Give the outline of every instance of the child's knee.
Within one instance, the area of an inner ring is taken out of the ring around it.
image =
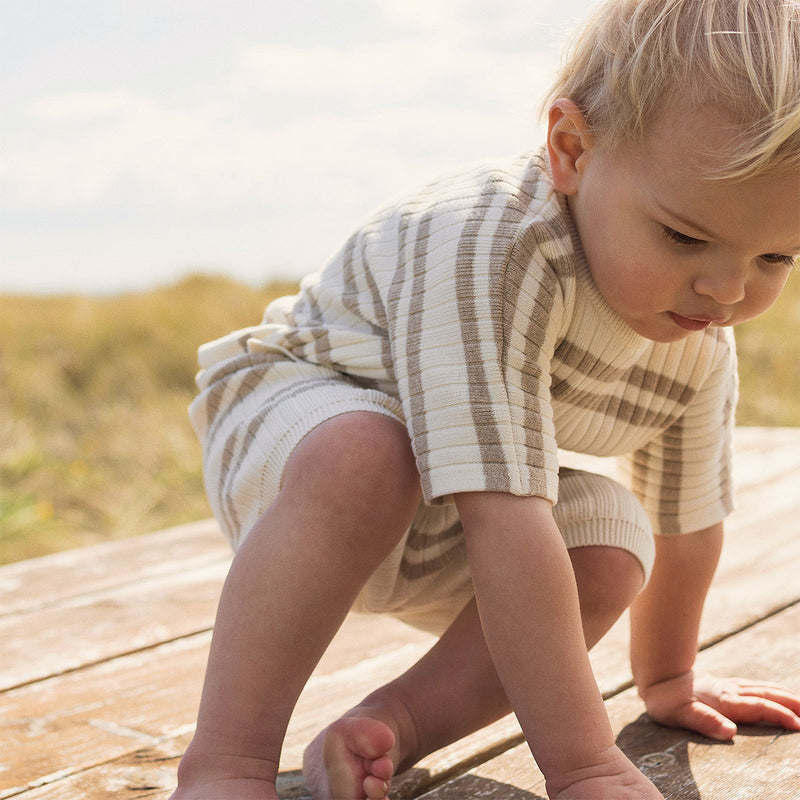
[[[629,607],[631,603],[644,586],[645,573],[637,556],[625,549],[607,546],[585,546],[571,549],[569,552],[576,578],[582,603],[595,609],[620,614]]]
[[[619,558],[608,553],[608,560],[616,560],[608,566],[620,568],[625,564],[632,563],[637,568],[642,585],[647,582],[655,556],[655,544],[649,519],[643,507],[631,492],[612,479],[596,474],[573,470],[561,470],[559,486],[559,500],[554,509],[554,516],[569,549],[592,547],[620,552]]]
[[[421,493],[415,461],[406,429],[398,420],[385,415],[369,412],[351,412],[334,417],[319,425],[303,438],[289,459],[283,474],[282,488],[291,487],[293,491],[323,499],[329,492],[356,507],[366,502],[371,507],[400,505],[412,509],[418,505]]]
[[[607,584],[611,587],[619,587],[622,596],[632,599],[643,588],[645,580],[645,572],[639,559],[635,553],[623,548],[611,546],[590,546],[569,550],[571,557],[583,553],[586,557],[591,569]]]

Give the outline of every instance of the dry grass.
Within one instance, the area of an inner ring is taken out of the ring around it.
[[[95,541],[141,533],[209,515],[202,487],[200,448],[189,425],[186,408],[193,396],[197,345],[233,330],[257,322],[268,299],[295,290],[292,286],[268,287],[259,291],[220,278],[195,276],[178,284],[149,292],[107,298],[6,296],[0,302],[0,564]],[[739,422],[746,425],[800,425],[800,276],[794,276],[781,301],[764,317],[739,329],[742,387]]]
[[[765,315],[738,327],[736,333],[741,388],[737,416],[739,425],[800,426],[800,274],[795,270],[778,301]]]
[[[257,291],[223,279],[197,276],[157,291],[106,298],[66,297],[3,297],[0,309],[0,561],[12,561],[99,540],[140,533],[210,515],[202,490],[200,450],[185,411],[194,394],[197,346],[238,327],[257,323],[268,299],[295,287],[275,287]]]

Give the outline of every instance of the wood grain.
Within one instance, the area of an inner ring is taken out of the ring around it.
[[[218,594],[231,556],[213,520],[0,567],[0,798],[80,800],[104,797],[166,799],[174,784],[176,767],[193,729]],[[737,510],[730,521],[723,558],[708,600],[702,631],[701,664],[785,682],[800,691],[800,535],[800,429],[737,429],[736,438]],[[592,661],[622,744],[673,800],[797,799],[799,737],[763,729],[743,730],[733,745],[723,746],[650,724],[629,684],[626,620],[621,620],[592,653]],[[299,769],[302,749],[313,734],[381,683],[408,667],[432,644],[433,638],[392,620],[351,615],[332,644],[299,701],[288,732],[282,766],[281,797],[298,799],[307,796]],[[543,798],[532,759],[511,716],[434,754],[395,781],[394,798]],[[589,459],[583,464],[609,472],[609,462]]]

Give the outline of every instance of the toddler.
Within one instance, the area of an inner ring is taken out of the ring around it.
[[[273,800],[281,747],[292,708],[316,664],[349,610],[390,614],[440,637],[421,661],[321,732],[305,751],[304,778],[317,800],[385,799],[393,776],[427,754],[514,710],[553,799],[645,800],[662,796],[618,748],[586,654],[627,607],[631,608],[633,676],[651,719],[725,741],[735,735],[737,722],[760,722],[800,731],[800,698],[774,685],[700,676],[693,671],[702,606],[718,560],[725,518],[732,508],[730,441],[737,393],[732,326],[761,314],[777,299],[800,251],[800,3],[795,0],[606,0],[578,38],[547,101],[547,141],[541,149],[463,169],[372,215],[322,271],[303,280],[298,296],[272,302],[262,323],[204,346],[191,418],[204,446],[206,486],[214,514],[237,552],[221,597],[195,736],[181,764],[174,800]],[[597,475],[558,467],[557,448],[620,458],[625,485]]]

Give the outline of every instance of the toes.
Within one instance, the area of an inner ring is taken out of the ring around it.
[[[391,730],[384,724],[375,720],[363,717],[344,720],[344,734],[348,749],[366,759],[379,759],[387,754],[395,744],[395,737]]]
[[[363,783],[363,787],[366,795],[369,800],[382,800],[387,797],[390,786],[389,782],[373,775],[365,777]]]
[[[394,771],[394,765],[392,759],[388,756],[383,756],[373,760],[367,766],[370,774],[382,780],[388,781],[392,778]]]
[[[315,739],[306,751],[304,759],[304,769],[307,785],[315,797],[338,798],[366,797],[370,800],[385,800],[388,796],[390,782],[394,769],[393,761],[389,753],[395,743],[395,735],[385,723],[366,717],[347,717],[339,720],[331,725]]]

